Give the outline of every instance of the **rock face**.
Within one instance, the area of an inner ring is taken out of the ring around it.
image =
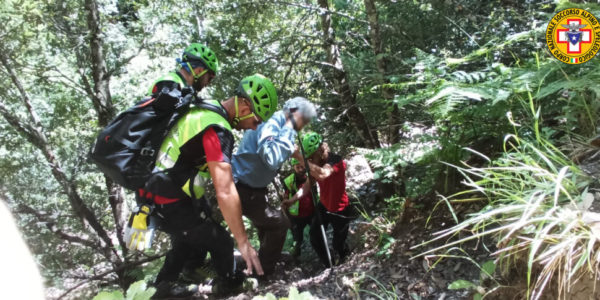
[[[346,158],[347,168],[346,174],[347,178],[347,188],[351,190],[356,191],[366,184],[373,180],[373,173],[369,165],[367,159],[363,155],[355,153]]]
[[[364,150],[359,149],[353,151],[345,157],[347,165],[347,170],[346,174],[347,180],[347,187],[346,189],[352,201],[358,200],[366,207],[372,207],[377,202],[377,198],[380,196],[378,182],[374,178],[374,173],[368,161],[363,154]]]

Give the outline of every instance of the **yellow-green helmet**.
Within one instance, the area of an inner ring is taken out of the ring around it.
[[[217,58],[215,54],[211,49],[204,45],[199,43],[192,43],[185,49],[181,59],[185,62],[201,61],[208,69],[216,74],[218,70],[218,62]]]
[[[322,136],[315,132],[310,132],[306,134],[305,134],[302,139],[302,145],[304,149],[305,153],[306,156],[309,157],[316,152],[319,147],[323,141]]]
[[[277,108],[278,99],[276,91],[271,81],[267,78],[260,74],[256,74],[249,76],[242,79],[237,89],[237,94],[242,97],[249,99],[252,104],[253,113],[265,121],[273,115]]]

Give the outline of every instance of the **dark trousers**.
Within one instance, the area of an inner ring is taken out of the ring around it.
[[[188,261],[207,251],[210,252],[212,261],[215,269],[220,278],[230,278],[234,273],[233,240],[225,229],[210,218],[202,217],[194,207],[189,199],[185,199],[174,203],[163,205],[156,205],[156,210],[162,217],[160,229],[170,235],[171,239],[171,248],[167,253],[164,264],[157,276],[155,284],[165,281],[176,281],[184,266]]]
[[[349,228],[349,224],[352,219],[352,209],[350,205],[343,210],[333,214],[327,213],[325,207],[321,204],[319,204],[316,209],[316,213],[320,213],[325,231],[330,223],[333,229],[333,237],[332,246],[341,260],[345,258],[349,252],[348,247],[346,243],[346,239],[348,235]],[[312,247],[318,255],[323,264],[329,268],[326,251],[317,215],[313,217],[310,231],[310,239]]]
[[[267,188],[253,188],[239,182],[235,184],[242,204],[243,215],[247,217],[257,229],[260,242],[259,257],[265,274],[269,274],[273,272],[276,264],[280,257],[287,231],[290,226],[290,222],[282,211],[272,207],[268,203],[267,192]]]
[[[311,224],[312,219],[313,215],[306,217],[299,217],[289,216],[289,218],[291,225],[291,231],[293,238],[296,243],[297,247],[300,247],[303,241],[304,233],[304,228],[309,225]]]

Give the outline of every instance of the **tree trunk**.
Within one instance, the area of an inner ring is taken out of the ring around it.
[[[95,107],[98,114],[100,126],[106,126],[110,120],[114,117],[115,113],[111,97],[109,85],[110,77],[108,74],[103,51],[103,42],[100,35],[101,31],[100,29],[99,14],[97,4],[95,0],[85,0],[85,6],[87,13],[87,24],[90,32],[89,36],[91,60],[92,75],[94,83],[92,99]]]
[[[89,38],[92,76],[94,84],[90,98],[91,98],[98,116],[98,123],[100,127],[105,127],[115,116],[115,109],[112,104],[112,100],[110,92],[110,76],[108,72],[103,51],[103,41],[100,35],[101,34],[98,7],[95,0],[86,0],[85,5],[87,13],[87,25],[90,32]],[[127,248],[123,238],[123,226],[126,217],[124,213],[124,194],[122,188],[116,184],[109,178],[105,176],[108,197],[116,227],[116,232],[119,243],[125,256],[127,256]]]
[[[329,12],[328,0],[318,0],[319,6],[326,12],[321,14],[321,21],[323,32],[323,37],[324,41],[323,46],[327,54],[327,60],[333,69],[333,73],[332,78],[334,89],[339,96],[342,104],[351,123],[367,147],[372,148],[380,148],[377,132],[371,129],[364,116],[356,104],[356,96],[352,91],[349,84],[348,79],[339,51],[339,47],[335,41],[335,34],[331,24],[331,13]]]
[[[379,73],[380,73],[379,84],[389,83],[385,76],[387,75],[387,68],[388,62],[383,49],[383,44],[380,33],[380,29],[378,15],[375,3],[375,0],[364,0],[364,3],[369,24],[369,34],[371,41],[371,46],[375,55],[376,66]],[[387,100],[392,104],[392,109],[388,118],[388,143],[392,144],[400,142],[399,127],[400,120],[398,117],[398,106],[390,101],[393,100],[394,96],[393,91],[389,88],[385,87],[381,89],[383,98]]]

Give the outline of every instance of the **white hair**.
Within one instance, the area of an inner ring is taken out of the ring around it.
[[[307,99],[303,97],[295,97],[285,102],[283,109],[283,111],[287,114],[294,111],[299,111],[306,120],[311,120],[317,116],[316,108],[314,104]]]

